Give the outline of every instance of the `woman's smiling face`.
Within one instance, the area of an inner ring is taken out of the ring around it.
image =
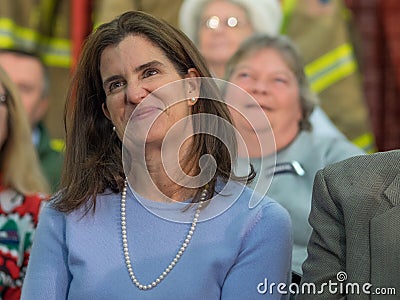
[[[299,123],[302,118],[299,89],[298,83],[295,75],[277,50],[270,48],[264,48],[251,53],[238,63],[233,72],[230,81],[242,88],[255,98],[262,109],[268,118],[277,141],[277,147],[283,143],[278,142],[282,138],[286,141],[292,141],[299,131]]]
[[[104,113],[112,122],[121,141],[126,127],[131,117],[134,124],[134,128],[146,134],[144,138],[146,143],[161,143],[170,128],[179,121],[190,114],[190,102],[184,91],[184,83],[173,83],[173,87],[182,87],[182,90],[167,88],[159,90],[163,86],[190,76],[192,71],[188,69],[188,75],[183,76],[179,74],[173,64],[160,49],[147,39],[141,36],[131,35],[125,38],[117,45],[107,47],[103,52],[101,57],[100,70],[107,102],[103,107]]]

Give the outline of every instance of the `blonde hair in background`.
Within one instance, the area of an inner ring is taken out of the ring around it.
[[[0,150],[0,172],[2,175],[3,185],[11,188],[23,194],[37,193],[39,192],[49,194],[50,190],[49,185],[42,173],[36,151],[32,142],[31,131],[26,114],[17,90],[15,86],[4,70],[0,66],[0,83],[4,88],[7,98],[7,106],[8,130],[7,137],[4,144]]]

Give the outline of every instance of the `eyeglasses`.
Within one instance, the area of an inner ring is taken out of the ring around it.
[[[5,94],[0,94],[0,105],[5,104],[6,104],[7,100],[7,95]]]
[[[226,18],[225,20],[221,20],[218,16],[211,16],[204,21],[202,22],[202,26],[206,28],[215,30],[216,29],[222,26],[224,26],[230,28],[235,28],[243,26],[247,24],[247,22],[245,21],[240,21],[240,23],[238,18],[233,16],[231,17]]]

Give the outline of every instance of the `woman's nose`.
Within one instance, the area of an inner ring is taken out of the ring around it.
[[[130,83],[132,84],[128,84],[128,86],[126,90],[126,95],[127,101],[136,105],[143,101],[143,100],[149,93],[149,92],[143,85],[139,83],[134,84]]]
[[[259,80],[257,80],[253,82],[252,91],[253,93],[266,94],[268,91],[268,85],[265,81]]]

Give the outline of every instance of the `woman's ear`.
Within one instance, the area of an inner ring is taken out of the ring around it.
[[[188,101],[188,105],[191,106],[195,104],[200,95],[200,91],[201,81],[199,72],[194,68],[189,68],[188,71],[187,75],[185,76],[187,88],[187,94],[189,99]]]
[[[187,76],[186,74],[185,78],[191,78],[200,77],[200,75],[196,68],[189,68],[188,71]]]
[[[102,108],[103,112],[107,119],[111,120],[111,117],[109,111],[105,102],[102,104]]]

